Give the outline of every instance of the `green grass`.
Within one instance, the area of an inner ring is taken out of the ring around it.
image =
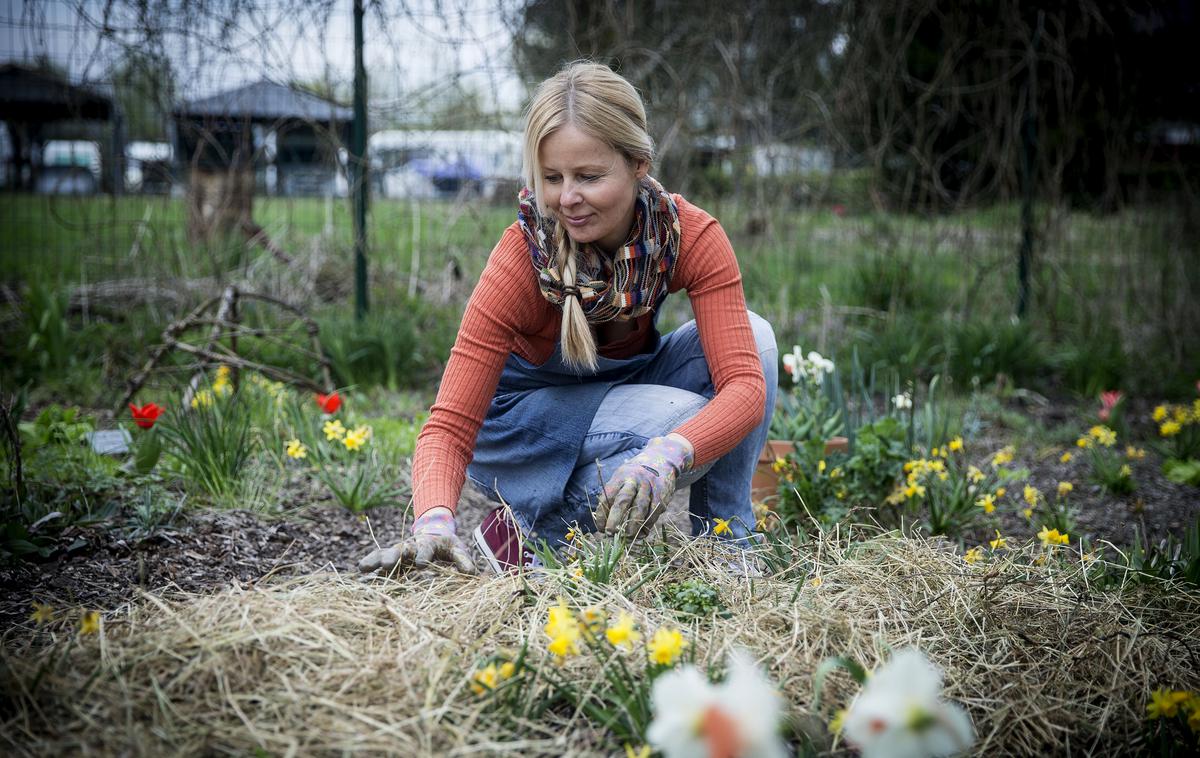
[[[869,363],[891,366],[919,381],[937,373],[952,374],[960,386],[1004,373],[1017,383],[1042,389],[1055,385],[1087,396],[1110,386],[1166,394],[1186,391],[1200,370],[1198,334],[1177,325],[1200,322],[1200,273],[1186,264],[1197,252],[1184,215],[1169,208],[1149,208],[1102,217],[1047,208],[1039,208],[1031,308],[1021,327],[1009,325],[1016,308],[1019,207],[1010,203],[937,217],[867,211],[840,217],[823,208],[757,207],[719,200],[699,203],[719,217],[738,253],[748,305],[773,323],[784,351],[795,343],[845,362],[856,345]],[[319,249],[325,275],[338,282],[339,300],[313,310],[338,338],[341,382],[399,387],[428,383],[444,360],[463,305],[462,296],[444,305],[407,299],[411,274],[436,288],[451,265],[462,274],[461,294],[478,276],[495,241],[514,217],[511,207],[478,203],[372,201],[368,229],[372,321],[358,328],[350,317],[353,272],[352,229],[347,200],[257,198],[254,217],[280,246],[302,261]],[[74,198],[0,194],[0,279],[17,289],[39,281],[42,288],[137,277],[155,280],[236,275],[240,266],[271,267],[264,252],[237,244],[203,246],[188,243],[183,198]],[[100,370],[110,384],[138,360],[175,313],[153,307],[121,314],[114,330],[110,314],[72,314],[72,345],[55,344],[56,356],[70,356],[53,370],[34,370],[45,357],[24,348],[43,313],[23,313],[0,355],[18,366],[0,374],[16,381],[50,378],[76,391]],[[668,329],[692,317],[685,297],[669,299],[659,327]]]

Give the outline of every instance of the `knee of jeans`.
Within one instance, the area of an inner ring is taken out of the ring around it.
[[[773,327],[768,321],[752,311],[748,311],[748,316],[753,335],[760,355],[764,355],[769,351],[778,352],[777,343]]]

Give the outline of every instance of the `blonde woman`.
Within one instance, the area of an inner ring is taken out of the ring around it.
[[[389,570],[400,564],[448,561],[467,573],[474,571],[473,557],[457,535],[454,513],[466,475],[510,508],[496,507],[473,534],[490,568],[501,573],[537,562],[530,545],[537,539],[559,548],[571,530],[600,530],[635,537],[647,534],[677,488],[689,485],[692,532],[741,542],[752,539],[751,475],[766,435],[777,382],[777,349],[770,324],[747,311],[736,256],[718,221],[677,194],[668,194],[650,174],[654,153],[641,98],[630,83],[604,66],[580,61],[539,85],[526,114],[524,149],[525,188],[520,192],[517,219],[501,236],[468,303],[440,388],[413,455],[413,536],[392,547],[371,552],[359,565],[364,570]],[[655,329],[658,310],[667,295],[686,290],[696,319],[663,336]]]

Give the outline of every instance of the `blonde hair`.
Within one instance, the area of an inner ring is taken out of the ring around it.
[[[542,172],[538,152],[543,140],[568,123],[602,142],[631,162],[645,161],[648,167],[653,161],[653,142],[648,133],[644,105],[636,89],[625,79],[606,66],[586,61],[578,61],[569,64],[538,87],[526,111],[523,151],[523,169],[526,185],[534,191],[540,212],[544,214]],[[594,370],[598,361],[595,341],[578,297],[564,297],[561,339],[564,362],[569,366]],[[561,224],[557,224],[555,234],[556,253],[554,267],[565,287],[576,287],[578,252],[576,243],[566,234]]]

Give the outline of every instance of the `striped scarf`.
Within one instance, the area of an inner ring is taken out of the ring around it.
[[[610,257],[591,244],[580,245],[575,287],[566,287],[554,265],[557,250],[554,241],[556,221],[551,213],[543,216],[539,212],[533,191],[529,188],[522,189],[519,195],[518,221],[524,233],[542,294],[550,302],[561,308],[565,297],[575,296],[579,298],[588,322],[595,323],[636,318],[652,310],[665,297],[677,258],[681,231],[675,201],[654,178],[647,176],[641,181],[635,203],[634,224],[626,243]]]

